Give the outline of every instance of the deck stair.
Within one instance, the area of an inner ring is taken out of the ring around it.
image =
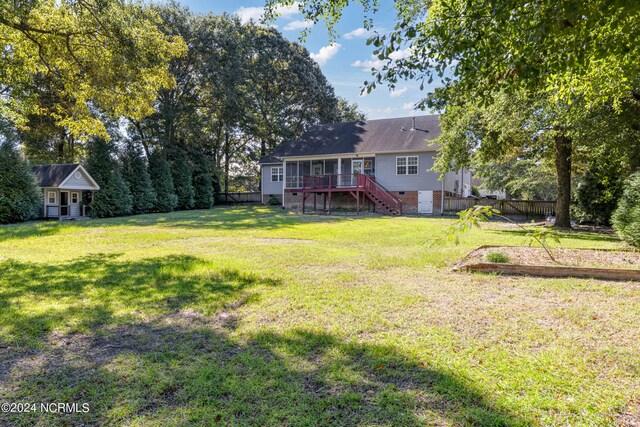
[[[311,176],[304,176],[302,189],[304,193],[325,192],[329,192],[329,197],[332,192],[348,192],[354,196],[359,201],[362,194],[377,206],[383,213],[395,216],[402,215],[402,201],[376,181],[374,177],[364,174],[339,174],[337,175]]]

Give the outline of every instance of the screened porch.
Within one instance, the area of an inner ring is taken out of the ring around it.
[[[352,187],[356,186],[356,176],[361,173],[370,176],[375,176],[375,157],[365,157],[363,158],[341,158],[310,160],[290,161],[285,161],[285,188],[292,189],[304,188],[304,177],[325,177],[337,186],[342,187]]]

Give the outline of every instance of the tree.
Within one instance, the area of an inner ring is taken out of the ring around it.
[[[194,207],[197,209],[210,209],[214,204],[213,189],[213,185],[208,163],[202,153],[197,153],[190,158],[193,166]]]
[[[362,121],[366,120],[366,114],[360,111],[356,103],[351,103],[343,97],[337,96],[337,122],[351,122]]]
[[[89,141],[89,156],[87,157],[85,165],[87,170],[100,186],[100,190],[95,192],[92,204],[92,215],[98,217],[113,217],[131,214],[133,202],[128,183],[123,178],[121,166],[115,156],[114,149],[114,145],[101,138],[95,138]]]
[[[466,112],[489,107],[503,96],[543,100],[551,115],[561,118],[547,134],[553,136],[554,159],[558,183],[557,226],[569,226],[570,185],[573,156],[582,149],[582,142],[572,136],[578,128],[574,122],[577,102],[588,110],[609,104],[618,113],[623,102],[637,97],[640,84],[640,63],[636,60],[640,47],[635,41],[640,35],[640,3],[630,0],[597,0],[586,2],[579,0],[436,0],[427,2],[419,0],[395,0],[399,21],[391,33],[374,35],[369,41],[375,46],[375,53],[385,66],[373,70],[373,82],[364,82],[368,91],[384,82],[393,87],[400,79],[416,79],[428,84],[437,78],[442,85],[424,98],[420,105],[442,109],[451,121],[464,120]],[[306,18],[314,22],[325,20],[330,33],[335,34],[335,26],[348,2],[337,0],[304,0],[296,3]],[[267,0],[267,18],[273,17],[278,5],[293,5],[293,0]],[[366,13],[376,13],[378,0],[360,0]],[[505,138],[506,147],[490,143],[495,155],[511,146]],[[368,28],[372,21],[365,19]]]
[[[158,89],[169,87],[174,83],[167,67],[168,61],[186,52],[186,46],[180,38],[164,36],[158,29],[159,17],[142,3],[126,0],[33,0],[29,1],[4,1],[0,3],[0,36],[4,46],[0,68],[2,79],[0,103],[0,114],[23,127],[29,114],[44,115],[53,118],[56,125],[66,128],[75,138],[97,135],[108,139],[107,132],[95,110],[105,110],[113,116],[127,116],[139,119],[151,113]],[[39,103],[39,95],[33,79],[37,76],[44,76],[59,82],[59,100],[45,109]]]
[[[146,163],[139,148],[132,141],[128,141],[122,155],[123,175],[124,179],[129,185],[129,189],[132,196],[132,213],[139,214],[150,212],[156,205],[156,196]]]
[[[163,152],[159,150],[154,150],[149,159],[149,171],[150,175],[156,195],[156,199],[155,210],[162,212],[169,212],[175,209],[178,204],[178,199],[176,194],[169,164],[166,159]]]
[[[42,195],[37,185],[36,178],[29,164],[16,147],[12,141],[4,138],[0,142],[0,182],[0,223],[5,223],[25,221],[36,217],[42,204]]]
[[[194,198],[195,194],[192,182],[193,177],[193,173],[187,154],[184,150],[175,147],[170,153],[171,157],[170,160],[171,172],[177,199],[177,208],[184,210],[192,209],[194,205]]]
[[[617,208],[612,217],[612,222],[614,228],[622,239],[633,245],[640,247],[640,172],[636,172],[627,179],[624,185],[624,191]]]
[[[516,157],[499,161],[493,161],[482,163],[475,167],[475,172],[483,181],[483,187],[492,190],[505,190],[510,198],[537,200],[555,200],[557,185],[553,167],[547,160]]]

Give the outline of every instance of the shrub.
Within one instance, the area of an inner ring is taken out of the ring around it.
[[[619,201],[618,205],[612,216],[613,227],[617,232],[621,239],[633,245],[640,247],[640,172],[636,172],[625,181],[623,194]]]
[[[178,203],[178,199],[176,195],[173,181],[169,165],[163,153],[156,149],[150,156],[149,163],[149,171],[150,175],[156,195],[156,199],[155,210],[162,212],[169,212],[175,209]]]
[[[210,209],[214,204],[213,185],[209,168],[206,159],[202,153],[198,153],[192,158],[193,170],[194,205],[194,207],[198,209]]]
[[[0,146],[0,188],[0,223],[4,223],[25,221],[37,217],[42,201],[40,191],[37,185],[36,179],[29,164],[14,145],[8,141],[4,141]]]
[[[100,190],[95,193],[92,203],[92,215],[98,217],[113,217],[126,215],[132,213],[133,200],[129,189],[129,185],[122,176],[122,169],[114,154],[114,144],[108,142],[102,139],[94,139],[89,142],[88,147],[88,156],[86,162],[86,169],[100,186]]]
[[[610,225],[612,215],[622,194],[623,188],[623,172],[619,161],[602,156],[591,164],[577,188],[575,199],[575,204],[572,215],[576,219],[583,222],[590,222],[605,225]]]
[[[132,142],[129,142],[122,156],[123,172],[123,176],[128,184],[133,199],[132,212],[138,214],[149,212],[155,207],[156,201],[156,196],[146,163],[139,148],[135,146]]]
[[[186,153],[180,149],[176,148],[170,151],[171,167],[171,172],[176,196],[178,201],[177,205],[177,209],[186,210],[194,208],[194,190],[192,180],[193,172]]]
[[[268,205],[274,206],[281,205],[281,203],[276,197],[272,196],[271,196],[268,201]]]
[[[495,252],[490,252],[486,254],[486,258],[489,262],[498,263],[507,263],[510,261],[509,257],[505,254],[501,252],[497,252],[493,251]]]

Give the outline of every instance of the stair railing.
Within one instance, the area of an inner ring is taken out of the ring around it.
[[[367,175],[363,174],[359,174],[357,179],[358,181],[358,187],[362,188],[382,202],[389,210],[398,212],[398,213],[402,214],[402,201],[373,179]]]

